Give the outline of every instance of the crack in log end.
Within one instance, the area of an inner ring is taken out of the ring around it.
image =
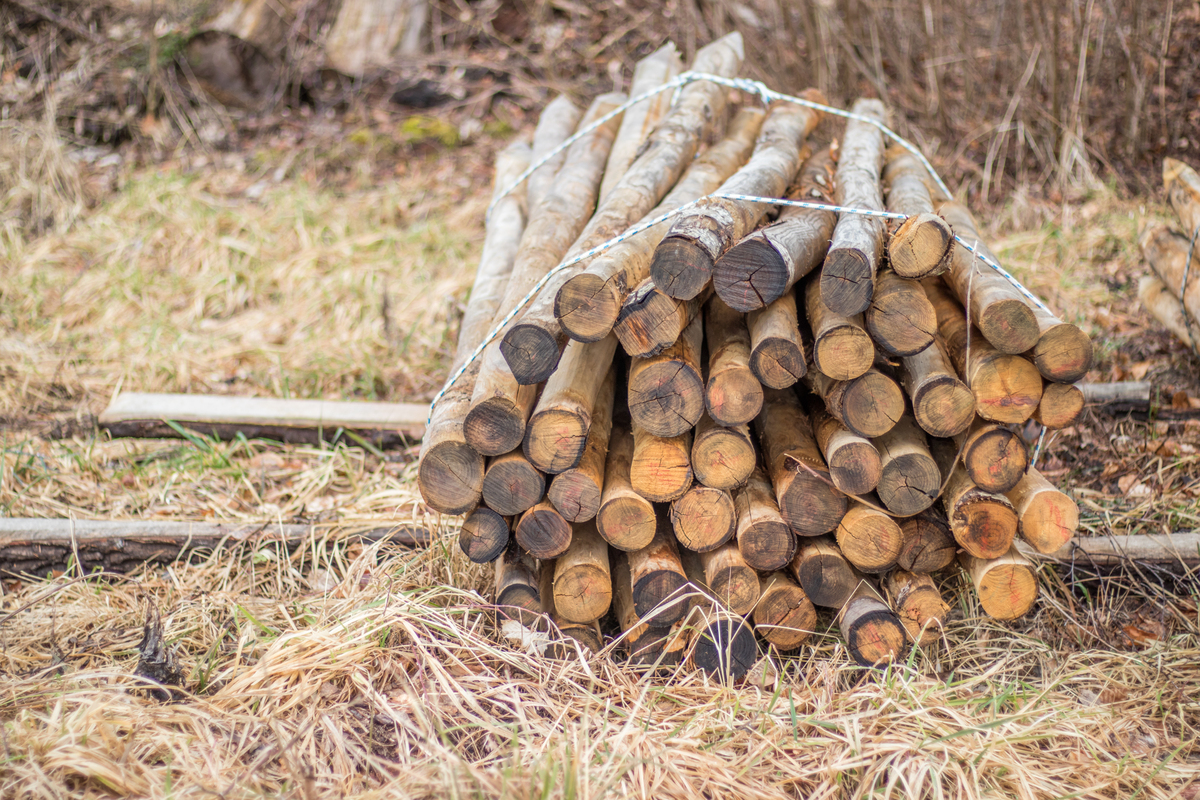
[[[517,323],[505,336],[499,347],[519,385],[530,385],[546,381],[557,367],[562,353],[561,342],[556,334],[535,323]]]
[[[688,300],[698,296],[710,279],[715,264],[708,253],[689,239],[676,236],[668,236],[656,248],[650,269],[650,273],[655,285],[664,293],[677,299]]]
[[[428,451],[418,467],[418,479],[425,502],[441,513],[452,514],[466,513],[477,503],[481,495],[484,475],[482,457],[464,442],[441,442]]]
[[[728,251],[714,264],[712,278],[715,291],[726,304],[735,310],[743,313],[762,308],[782,295],[786,288],[787,265],[775,246],[761,238],[743,241]]]

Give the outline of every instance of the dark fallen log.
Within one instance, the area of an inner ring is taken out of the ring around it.
[[[133,520],[109,521],[26,518],[0,519],[0,572],[44,576],[47,572],[68,569],[76,555],[85,575],[100,567],[107,572],[130,572],[145,563],[167,563],[193,555],[207,555],[219,550],[244,545],[257,548],[269,545],[282,545],[289,553],[314,538],[330,535],[338,539],[351,538],[367,543],[383,541],[406,547],[424,546],[432,539],[428,530],[408,524],[369,528],[342,534],[328,526],[305,524],[252,523],[209,523]]]

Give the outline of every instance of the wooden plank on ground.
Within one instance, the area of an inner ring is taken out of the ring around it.
[[[221,547],[230,548],[243,544],[256,548],[272,544],[282,544],[289,552],[314,537],[355,538],[371,543],[384,540],[403,546],[423,546],[430,541],[429,531],[410,524],[370,527],[343,534],[328,525],[266,523],[201,523],[197,522],[129,520],[111,521],[27,518],[0,519],[0,573],[44,575],[51,570],[66,570],[76,552],[85,574],[98,567],[111,572],[128,572],[146,562],[167,563],[199,551],[208,554]]]
[[[166,394],[127,392],[119,394],[99,417],[98,423],[114,437],[147,438],[178,438],[179,434],[166,420],[202,435],[233,440],[239,433],[248,438],[268,438],[290,443],[332,442],[348,431],[380,448],[395,448],[411,445],[423,436],[429,409],[425,404],[268,398],[191,394]]]

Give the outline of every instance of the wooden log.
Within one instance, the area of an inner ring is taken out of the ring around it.
[[[541,500],[545,495],[546,485],[544,476],[528,459],[520,448],[512,452],[490,459],[484,475],[482,491],[484,502],[493,510],[502,516],[513,516],[521,514]]]
[[[977,330],[970,334],[963,310],[944,286],[933,281],[927,281],[923,284],[938,317],[939,334],[956,369],[975,396],[977,414],[987,419],[999,422],[1024,422],[1032,415],[1041,397],[1042,379],[1035,366],[1020,355],[1006,354],[996,349]]]
[[[429,13],[428,0],[350,0],[341,4],[325,41],[325,64],[329,68],[355,78],[361,78],[366,72],[393,64],[397,56],[410,58],[422,52],[422,30]]]
[[[813,356],[817,369],[832,379],[844,381],[859,377],[871,368],[875,360],[875,349],[871,337],[864,328],[862,314],[849,317],[833,312],[822,300],[823,282],[818,280],[809,280],[805,286],[805,304],[808,321],[812,329],[814,339]]]
[[[968,386],[959,379],[940,339],[936,339],[929,347],[916,354],[902,358],[899,372],[901,383],[910,399],[914,417],[918,425],[930,435],[940,438],[952,437],[966,429],[975,417],[975,397]]]
[[[760,583],[758,575],[754,568],[747,564],[735,542],[729,542],[713,550],[692,556],[698,560],[703,573],[705,585],[716,598],[734,613],[743,616],[749,614],[755,607],[760,595]],[[689,558],[688,554],[682,553],[685,560]]]
[[[761,597],[753,609],[753,620],[756,631],[768,642],[782,651],[793,650],[809,638],[815,630],[817,622],[817,614],[814,606],[800,586],[784,571],[776,571],[763,578]]]
[[[276,102],[284,71],[283,63],[290,30],[295,22],[294,8],[265,0],[232,0],[224,4],[215,15],[201,24],[196,32],[188,38],[182,54],[190,71],[189,76],[208,94],[223,105],[255,111],[266,111]],[[58,16],[58,24],[96,43],[102,40],[86,28]],[[158,58],[159,51],[153,48],[149,54],[152,59]],[[22,3],[27,12],[38,6]],[[46,12],[37,10],[38,16],[46,16]]]
[[[625,352],[631,356],[648,357],[656,355],[675,343],[689,324],[700,315],[706,296],[702,295],[690,300],[678,300],[667,295],[657,288],[652,279],[648,278],[625,298],[613,331]]]
[[[1166,534],[1136,535],[1094,535],[1077,537],[1055,553],[1043,556],[1030,546],[1023,543],[1017,544],[1024,556],[1048,559],[1073,568],[1083,565],[1106,568],[1138,563],[1156,564],[1168,567],[1193,568],[1200,564],[1200,531]],[[0,520],[0,530],[5,521]]]
[[[842,553],[831,535],[801,539],[797,554],[790,565],[790,570],[812,603],[818,606],[833,608],[841,608],[853,594],[863,576],[851,564]]]
[[[536,163],[558,147],[573,134],[585,112],[576,106],[566,95],[560,95],[547,105],[540,116],[533,136],[531,163]],[[537,168],[525,182],[529,209],[536,209],[549,194],[555,179],[567,156],[566,151],[562,151]]]
[[[573,340],[596,341],[609,333],[618,319],[623,302],[629,291],[647,278],[654,250],[670,228],[671,220],[666,220],[630,237],[593,259],[586,268],[563,284],[556,298],[554,310],[564,330]],[[680,181],[661,203],[638,223],[647,223],[683,205],[711,193],[747,159],[765,114],[761,109],[752,107],[740,109],[730,125],[728,135],[697,158]]]
[[[977,418],[970,428],[954,438],[954,446],[962,451],[961,460],[971,481],[984,491],[1003,493],[1014,487],[1024,474],[1029,464],[1028,447],[1020,435],[1006,427]]]
[[[666,667],[677,664],[681,661],[683,646],[687,642],[681,635],[674,634],[670,626],[651,625],[643,621],[637,610],[633,599],[631,573],[626,553],[619,552],[614,555],[612,566],[613,588],[613,609],[623,636],[624,647],[632,663],[642,666],[658,663]]]
[[[835,212],[785,205],[776,221],[743,238],[716,261],[713,270],[713,285],[718,296],[733,309],[744,313],[762,308],[784,295],[796,283],[822,264],[838,217]],[[787,199],[832,205],[835,161],[832,148],[822,146],[805,161],[794,187],[787,195]]]
[[[799,333],[796,299],[793,293],[788,292],[763,308],[750,312],[746,317],[751,339],[751,351],[750,368],[764,386],[776,389],[784,389],[790,387],[806,374],[806,360]]]
[[[690,464],[691,431],[672,437],[658,437],[644,430],[635,422],[632,427],[634,448],[630,469],[630,481],[635,491],[647,500],[660,503],[670,502],[683,496],[692,485],[694,476]]]
[[[671,296],[686,300],[696,296],[709,284],[716,260],[744,236],[752,232],[769,209],[767,204],[716,198],[711,198],[702,204],[682,214],[656,249],[649,271],[656,284]],[[774,197],[781,196],[799,169],[804,157],[804,141],[823,117],[822,112],[784,101],[777,101],[770,106],[751,157],[743,167],[720,186],[719,193]],[[824,102],[823,96],[815,90],[808,90],[804,96],[816,102]]]
[[[1037,577],[1032,564],[1013,547],[998,557],[988,559],[975,556],[969,552],[960,553],[960,562],[976,587],[981,606],[988,615],[998,619],[1006,620],[1021,617],[1031,609],[1037,597],[1038,587]]]
[[[566,151],[566,158],[544,200],[533,209],[521,240],[521,246],[502,300],[497,309],[496,322],[517,307],[541,278],[560,261],[583,230],[592,214],[602,172],[619,120],[615,118],[573,143]],[[518,382],[501,348],[502,340],[491,342],[484,351],[464,430],[468,443],[484,455],[497,455],[515,448],[524,438],[526,421],[534,400],[533,390]],[[580,124],[586,125],[620,105],[620,95],[600,95],[593,103]],[[501,338],[511,329],[511,322],[501,332]]]
[[[458,540],[460,548],[473,563],[488,563],[495,560],[508,546],[510,538],[510,522],[503,516],[484,505],[480,505],[470,512],[463,521]]]
[[[746,563],[758,570],[769,571],[777,569],[789,562],[796,552],[797,540],[781,514],[771,484],[762,468],[756,468],[745,483],[734,495],[736,514],[736,538],[738,549]]]
[[[1191,316],[1194,326],[1200,327],[1200,256],[1200,238],[1197,246],[1193,249],[1192,262],[1186,293],[1183,292],[1183,279],[1191,235],[1184,236],[1161,224],[1150,224],[1139,237],[1139,246],[1143,255],[1149,263],[1154,272],[1176,298],[1181,298],[1183,306]]]
[[[555,560],[553,584],[554,606],[559,614],[568,621],[579,623],[593,622],[607,613],[611,602],[612,590],[608,545],[596,530],[593,522],[583,522],[574,527],[570,547]]]
[[[594,343],[573,343],[564,356],[561,366],[547,382],[526,428],[523,449],[530,461],[543,472],[557,474],[577,466],[583,457],[595,408],[611,409],[615,381],[612,363],[616,348],[615,336]]]
[[[1138,297],[1144,309],[1154,318],[1188,347],[1194,350],[1200,349],[1197,340],[1189,330],[1185,309],[1179,300],[1158,277],[1147,275],[1139,279]],[[1200,325],[1193,322],[1192,326],[1196,331],[1195,337],[1200,337]]]
[[[900,520],[903,542],[900,555],[897,560],[897,566],[909,572],[924,573],[932,573],[942,569],[954,562],[957,546],[946,521],[940,514],[930,511],[916,516]]]
[[[548,500],[543,500],[524,513],[515,526],[514,535],[516,542],[529,554],[540,559],[554,558],[565,552],[570,545],[572,537],[571,526]]]
[[[481,453],[467,444],[464,419],[469,410],[480,367],[473,364],[434,408],[418,459],[418,484],[424,503],[443,513],[456,514],[465,512],[478,502],[482,491],[484,462]],[[487,223],[483,251],[460,331],[450,374],[458,370],[484,338],[507,292],[508,281],[514,267],[525,221],[525,193],[519,187],[497,203]],[[530,151],[518,142],[504,150],[497,158],[494,197],[511,183],[529,165]],[[516,448],[519,440],[510,447],[491,454],[499,455]]]
[[[666,514],[659,513],[654,537],[645,547],[625,553],[629,564],[634,605],[638,616],[657,627],[669,626],[684,617],[689,605],[683,589],[688,580],[681,562],[678,548]]]
[[[1089,338],[1078,326],[1064,322],[1043,308],[1033,305],[1033,311],[1039,327],[1039,337],[1036,345],[1026,354],[1046,380],[1061,383],[1075,383],[1084,377],[1090,369],[1093,359],[1093,347]]]
[[[838,489],[849,495],[863,495],[875,490],[881,475],[880,455],[875,446],[871,441],[853,432],[829,413],[821,402],[814,402],[805,406],[812,420],[814,436],[828,466],[831,478]]]
[[[704,411],[704,384],[701,373],[701,350],[703,342],[703,325],[701,316],[697,316],[687,327],[677,341],[658,355],[647,358],[632,358],[628,378],[628,406],[635,425],[656,436],[665,437],[677,437],[694,428]]]
[[[616,377],[616,367],[612,366],[598,394],[590,415],[590,422],[583,454],[579,464],[556,475],[550,485],[547,496],[564,517],[573,522],[581,522],[594,518],[600,508],[604,481],[606,460],[613,423],[612,419]]]
[[[604,202],[635,160],[640,147],[647,142],[661,118],[666,114],[670,107],[671,91],[664,91],[632,106],[624,112],[619,130],[608,160],[599,193],[600,203]],[[674,43],[669,41],[663,46],[638,62],[634,68],[629,93],[631,98],[640,96],[667,83],[682,71],[682,60]]]
[[[40,518],[0,518],[0,569],[11,574],[30,574],[44,577],[50,571],[66,571],[73,568],[85,574],[100,569],[106,572],[131,572],[146,564],[159,564],[188,559],[194,555],[208,558],[240,546],[255,550],[277,546],[288,553],[317,541],[357,538],[366,543],[386,541],[407,547],[428,545],[432,538],[427,530],[411,525],[395,525],[348,532],[346,538],[338,535],[327,526],[276,523],[228,524],[181,521],[44,519]]]
[[[823,303],[831,310],[847,317],[866,311],[873,294],[876,270],[883,252],[884,224],[880,218],[859,214],[845,213],[839,216],[822,269],[821,279]],[[856,120],[847,122],[835,178],[835,201],[841,206],[878,211],[884,210],[879,181],[884,149],[882,132],[874,125]],[[881,100],[859,99],[851,109],[855,114],[887,123],[887,112]]]
[[[849,381],[836,381],[815,370],[808,372],[807,382],[814,393],[824,402],[827,412],[857,435],[871,439],[881,436],[891,430],[904,413],[905,404],[904,395],[896,381],[873,367],[861,376]]]
[[[888,515],[857,502],[846,512],[835,533],[837,543],[846,559],[863,573],[874,574],[885,572],[894,566],[902,549],[902,535],[899,525]]]
[[[707,552],[720,547],[731,539],[735,532],[736,514],[732,497],[727,490],[708,487],[697,484],[681,497],[671,503],[670,516],[672,527],[679,544],[683,547],[696,552]]]
[[[877,490],[881,500],[891,513],[901,516],[911,516],[927,509],[934,504],[941,488],[942,476],[929,448],[925,434],[915,423],[912,417],[906,413],[890,431],[873,441],[880,455],[881,471]]]
[[[622,233],[658,203],[677,181],[703,137],[711,136],[714,120],[724,120],[725,89],[706,81],[698,81],[684,86],[679,103],[672,108],[667,119],[655,129],[646,150],[634,162],[598,208],[567,254],[569,260]],[[567,337],[555,313],[556,297],[565,282],[588,266],[581,261],[556,273],[540,290],[519,319],[504,335],[501,348],[518,382],[525,384],[546,380],[555,369]],[[731,77],[737,73],[741,62],[740,36],[735,43],[728,35],[698,52],[696,62],[710,65],[708,72]]]
[[[865,323],[871,337],[880,348],[892,356],[908,356],[921,352],[930,346],[937,333],[937,320],[936,315],[922,287],[918,282],[901,277],[891,269],[883,269],[878,273],[874,295],[864,317]]]
[[[755,421],[755,427],[782,516],[792,530],[800,536],[810,536],[830,532],[836,528],[847,508],[846,498],[830,482],[829,473],[813,435],[811,424],[793,392],[770,389],[765,393],[763,411]],[[789,458],[808,466],[813,472],[791,467]]]
[[[838,623],[850,654],[857,664],[866,667],[882,666],[898,660],[904,652],[907,635],[904,625],[895,613],[881,598],[873,586],[864,580],[859,584],[854,593],[841,609],[838,615]]]
[[[886,149],[883,176],[888,211],[909,215],[903,222],[891,221],[888,226],[891,234],[888,244],[889,265],[903,278],[919,278],[940,274],[948,268],[955,244],[952,230],[947,222],[936,215],[927,182],[929,176],[925,167],[915,155],[897,143]]]
[[[751,339],[743,315],[727,306],[719,297],[713,297],[707,304],[705,312],[705,331],[709,355],[705,393],[705,405],[709,416],[719,424],[730,427],[749,423],[762,409],[762,385],[750,368],[751,352]]]
[[[536,562],[533,557],[521,552],[518,548],[510,546],[495,562],[495,590],[497,613],[501,618],[519,621],[523,626],[531,628],[539,626],[542,619],[542,607],[539,588],[539,577]]]
[[[891,605],[904,627],[910,640],[916,645],[927,645],[936,642],[941,635],[950,607],[943,599],[933,579],[927,574],[916,574],[897,568],[889,574],[886,581],[887,592]]]
[[[1082,391],[1072,384],[1045,382],[1042,397],[1032,418],[1048,429],[1061,429],[1073,425],[1082,412],[1085,402]]]
[[[1036,468],[1030,468],[1022,478],[1006,495],[1015,508],[1019,520],[1021,536],[1041,554],[1052,554],[1066,546],[1075,535],[1079,524],[1079,508],[1072,499],[1052,485]]]
[[[543,613],[553,624],[551,630],[552,636],[555,628],[562,638],[558,641],[551,641],[544,653],[551,658],[569,659],[576,658],[580,651],[572,644],[577,642],[585,654],[599,652],[603,647],[603,635],[596,621],[579,623],[565,619],[557,610],[553,585],[556,561],[544,561],[539,564],[539,593],[541,600]]]
[[[634,440],[627,421],[614,425],[610,438],[600,505],[596,518],[598,532],[614,547],[620,550],[636,550],[648,544],[652,538],[657,525],[655,511],[651,503],[634,490],[630,479],[634,450]]]
[[[691,465],[696,479],[703,485],[719,489],[733,490],[744,483],[754,469],[757,457],[748,425],[725,427],[717,424],[705,413],[697,425],[691,452]]]
[[[693,630],[691,638],[691,661],[698,668],[724,679],[741,679],[757,661],[759,653],[753,627],[738,614],[727,607],[711,589],[699,557],[684,558],[684,566],[689,582],[691,608],[683,623]],[[757,593],[757,577],[755,577],[755,590]]]
[[[1163,181],[1168,199],[1179,218],[1186,236],[1189,240],[1195,231],[1200,230],[1200,175],[1189,165],[1179,160],[1171,158],[1163,158]]]
[[[1151,381],[1118,381],[1114,382],[1080,384],[1086,403],[1093,406],[1116,405],[1145,409],[1149,409],[1152,386]]]
[[[970,305],[971,320],[992,346],[1002,353],[1017,354],[1026,352],[1037,344],[1041,332],[1032,303],[1001,275],[965,247],[957,247],[954,252],[950,266],[943,278],[963,307]],[[941,205],[939,212],[952,226],[957,235],[995,263],[1001,263],[980,236],[972,216],[965,206],[952,201]]]
[[[996,558],[1009,550],[1018,530],[1018,518],[1012,505],[1003,495],[985,491],[974,485],[961,462],[954,469],[947,483],[942,499],[953,536],[961,547],[978,558]],[[939,465],[945,472],[945,459],[940,459]]]

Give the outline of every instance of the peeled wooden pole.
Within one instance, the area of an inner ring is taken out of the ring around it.
[[[954,562],[957,546],[948,524],[940,514],[932,511],[898,521],[901,527],[903,542],[897,565],[901,569],[917,573],[931,573],[942,569]]]
[[[706,81],[696,81],[683,88],[679,103],[673,106],[665,120],[655,128],[645,149],[601,203],[567,254],[569,259],[619,235],[654,207],[675,184],[703,138],[711,135],[714,123],[725,119],[724,109],[727,93],[723,88]],[[555,369],[567,337],[555,313],[556,297],[566,281],[586,268],[586,264],[579,262],[557,273],[545,284],[520,317],[504,335],[501,348],[518,382],[524,384],[545,381]],[[735,32],[698,51],[693,69],[729,77],[735,76],[742,62],[741,37]]]
[[[712,198],[679,216],[656,250],[650,269],[656,284],[671,296],[686,299],[697,296],[710,281],[716,260],[736,242],[754,229],[769,209],[766,203]],[[805,140],[822,118],[822,112],[784,101],[776,101],[770,107],[749,161],[718,188],[720,193],[772,197],[780,197],[801,167]],[[807,99],[824,103],[824,97],[814,89],[804,93]]]
[[[596,518],[598,532],[613,546],[621,550],[635,550],[645,546],[652,539],[657,524],[655,511],[651,503],[634,490],[630,480],[631,468],[635,448],[633,436],[627,420],[615,425],[610,436],[608,452],[604,470],[604,480],[599,509]]]
[[[979,331],[969,332],[963,309],[943,285],[932,280],[922,283],[937,314],[940,335],[956,369],[975,396],[977,414],[985,418],[999,422],[1024,422],[1032,415],[1041,397],[1043,381],[1035,366],[1022,356],[1002,353],[980,335]]]
[[[541,278],[561,260],[586,225],[591,216],[604,166],[619,120],[613,119],[572,144],[566,152],[566,158],[543,202],[533,209],[521,240],[521,247],[503,298],[496,310],[497,321],[517,307]],[[536,388],[518,383],[501,350],[501,341],[492,341],[484,351],[479,375],[472,395],[470,410],[464,422],[464,435],[476,452],[486,455],[498,455],[514,449],[524,438],[526,421],[536,398]],[[620,100],[615,95],[600,95],[591,106],[580,125],[586,125],[617,106]],[[512,329],[511,321],[500,336]]]
[[[683,563],[691,586],[691,608],[683,624],[692,629],[691,660],[694,665],[708,673],[723,678],[741,679],[757,661],[759,653],[753,627],[739,615],[726,608],[708,587],[702,565],[698,558],[689,558]]]
[[[1062,429],[1074,424],[1082,412],[1085,402],[1084,394],[1079,387],[1072,384],[1068,384],[1048,382],[1044,384],[1042,396],[1033,418],[1048,429]]]
[[[463,553],[474,563],[487,563],[496,559],[508,545],[510,537],[510,525],[507,519],[488,507],[481,505],[470,512],[463,521],[458,540]]]
[[[734,495],[736,514],[736,540],[739,551],[747,564],[756,569],[766,571],[778,569],[790,562],[796,551],[797,539],[781,514],[768,478],[761,469],[756,468],[745,483]]]
[[[750,368],[764,386],[776,389],[784,389],[794,384],[805,375],[807,369],[805,356],[800,337],[795,294],[786,291],[782,296],[764,307],[750,312],[746,317],[751,339],[751,349]]]
[[[888,510],[900,516],[910,516],[925,510],[934,504],[941,488],[942,476],[928,446],[925,434],[915,423],[911,416],[905,414],[889,432],[874,440],[881,462],[881,472],[877,491],[881,500]]]
[[[560,145],[573,134],[584,113],[582,109],[577,108],[566,95],[559,95],[545,107],[539,119],[533,138],[531,163],[539,161]],[[536,209],[549,193],[556,177],[568,154],[563,150],[534,171],[527,180],[525,185],[530,210]]]
[[[785,571],[775,571],[763,578],[761,597],[753,610],[753,619],[756,631],[768,642],[783,651],[793,650],[810,637],[815,630],[817,622],[817,614],[813,604],[798,584]]]
[[[863,495],[875,490],[881,475],[880,455],[875,446],[871,441],[853,432],[827,412],[822,403],[814,402],[807,406],[813,425],[814,436],[828,466],[831,478],[838,489],[849,495]]]
[[[895,356],[908,356],[920,352],[930,346],[937,333],[937,320],[935,312],[920,284],[915,281],[904,279],[891,269],[882,269],[877,276],[875,292],[864,317],[866,327],[875,343],[888,354]]]
[[[542,499],[545,494],[545,477],[528,459],[519,448],[509,453],[490,459],[484,476],[482,495],[489,508],[504,516],[514,516],[523,513]]]
[[[813,356],[817,369],[834,380],[851,380],[860,376],[870,369],[875,360],[875,348],[870,335],[865,330],[862,315],[848,317],[834,312],[823,302],[822,281],[810,279],[805,286],[805,306],[808,320],[814,337]]]
[[[672,527],[679,544],[683,547],[696,552],[708,552],[721,546],[735,534],[736,513],[733,500],[728,491],[707,487],[697,484],[681,497],[671,503],[670,516]]]
[[[838,615],[838,623],[850,654],[859,665],[867,667],[881,666],[898,660],[904,651],[907,635],[904,625],[871,584],[865,581],[859,584],[854,593],[841,609]]]
[[[673,636],[671,627],[643,622],[637,611],[633,598],[631,572],[626,553],[618,553],[612,562],[613,590],[613,609],[623,636],[623,643],[631,661],[635,664],[644,666],[659,663],[664,666],[677,665],[681,659],[686,640],[681,636]]]
[[[632,356],[649,357],[658,354],[675,343],[686,328],[699,314],[707,297],[703,295],[687,300],[678,300],[667,295],[657,288],[652,279],[647,278],[625,298],[615,325],[612,329],[625,352]]]
[[[733,309],[744,312],[762,308],[785,294],[795,283],[822,264],[838,217],[835,212],[784,205],[776,221],[743,238],[716,261],[713,270],[713,285],[718,296]],[[787,199],[830,205],[833,201],[835,159],[831,147],[821,147],[803,164],[794,188],[787,195]]]
[[[742,315],[728,306],[717,296],[707,303],[705,314],[705,331],[709,355],[705,393],[705,404],[709,416],[721,425],[732,426],[748,423],[760,412],[762,403],[762,385],[750,368],[751,350],[750,334]]]
[[[818,606],[833,608],[841,608],[854,592],[862,577],[841,552],[831,535],[801,539],[797,554],[790,565],[790,570],[812,603]]]
[[[555,560],[553,586],[554,604],[557,611],[562,617],[571,622],[584,623],[595,621],[607,613],[612,597],[612,583],[607,542],[597,533],[594,523],[584,522],[575,526],[569,548]]]
[[[745,560],[735,542],[729,542],[713,550],[693,556],[698,559],[703,572],[705,584],[715,597],[727,606],[733,613],[744,616],[755,608],[760,596],[760,582],[757,572]],[[686,561],[688,556],[683,554]]]
[[[975,397],[968,386],[959,379],[940,339],[936,339],[929,347],[919,353],[902,358],[899,374],[903,386],[910,399],[914,417],[918,425],[930,435],[941,438],[951,437],[965,430],[975,417]]]
[[[651,624],[660,627],[668,626],[681,619],[687,611],[688,601],[684,599],[682,590],[687,581],[673,533],[665,513],[659,513],[655,536],[646,546],[626,554],[630,569],[632,592],[635,608],[639,616],[645,619],[652,615]]]
[[[655,248],[669,229],[672,221],[666,220],[630,237],[593,259],[584,270],[564,283],[556,297],[554,310],[564,330],[573,340],[596,341],[609,333],[618,319],[622,304],[630,290],[649,277],[649,268]],[[740,110],[731,122],[727,136],[696,159],[675,187],[660,204],[645,216],[638,224],[648,222],[712,192],[747,159],[765,113],[755,106]]]
[[[570,545],[572,537],[571,526],[548,500],[544,500],[528,510],[521,516],[514,529],[515,541],[529,554],[540,559],[554,558],[566,551]]]
[[[926,168],[914,154],[896,143],[886,150],[883,177],[888,211],[909,215],[903,222],[888,221],[891,236],[888,243],[889,263],[899,276],[910,278],[918,278],[940,274],[947,269],[955,244],[952,231],[946,221],[936,215],[927,182],[929,177]]]
[[[547,492],[548,498],[566,519],[573,522],[581,522],[595,517],[600,507],[604,480],[606,460],[613,423],[612,419],[616,376],[615,365],[609,371],[591,409],[589,426],[583,454],[578,464],[556,475],[552,481]]]
[[[872,439],[883,435],[889,431],[903,415],[905,406],[904,395],[896,381],[873,367],[861,376],[849,381],[836,381],[815,370],[808,374],[807,382],[817,396],[821,398],[829,414],[859,436]]]
[[[632,359],[628,376],[628,406],[635,425],[656,436],[667,437],[680,436],[694,427],[704,412],[704,385],[701,373],[701,351],[703,340],[702,318],[698,316],[688,326],[676,342],[656,356]]]
[[[598,652],[603,648],[603,635],[596,621],[584,622],[574,622],[565,618],[559,613],[555,605],[554,578],[556,561],[542,561],[539,566],[539,591],[543,613],[564,637],[563,641],[551,642],[546,649],[546,654],[553,658],[567,659],[576,657],[578,651],[566,639],[575,641],[585,650],[593,653]]]
[[[1079,523],[1079,508],[1072,499],[1052,485],[1036,468],[1030,468],[1020,481],[1005,494],[1015,508],[1020,524],[1020,535],[1041,554],[1052,554],[1068,544],[1076,533]]]
[[[1093,346],[1088,336],[1078,326],[1062,321],[1041,307],[1032,306],[1039,329],[1039,337],[1037,343],[1026,355],[1035,365],[1046,380],[1061,383],[1074,383],[1083,378],[1090,369],[1093,358]]]
[[[634,422],[632,428],[634,443],[634,451],[630,468],[630,482],[636,492],[646,499],[658,503],[669,502],[683,496],[692,485],[694,476],[690,464],[691,430],[674,437],[658,437],[646,431]]]
[[[836,528],[847,508],[846,498],[829,481],[829,473],[813,435],[810,421],[804,413],[794,392],[770,389],[765,393],[763,411],[755,421],[755,427],[782,516],[792,530],[803,537],[830,532]],[[789,459],[793,459],[810,468],[806,469],[791,466]]]
[[[542,612],[539,588],[539,578],[535,559],[510,545],[497,559],[495,569],[495,590],[497,611],[502,618],[515,620],[527,627],[533,627],[539,624]]]
[[[1190,239],[1194,232],[1200,228],[1200,176],[1195,169],[1183,162],[1172,158],[1163,158],[1163,179],[1167,197],[1182,223],[1185,236]]]
[[[950,609],[929,574],[916,574],[897,568],[889,574],[886,581],[887,594],[895,612],[904,626],[910,640],[919,645],[929,644],[938,641]]]
[[[1192,323],[1193,334],[1189,329],[1184,308],[1179,300],[1160,279],[1154,276],[1143,276],[1139,282],[1138,296],[1141,303],[1148,313],[1187,346],[1193,349],[1200,349],[1197,341],[1200,337],[1200,324]]]
[[[965,247],[957,247],[954,252],[949,269],[943,277],[960,303],[967,306],[968,294],[972,322],[997,351],[1012,354],[1024,353],[1036,345],[1040,335],[1039,325],[1031,302],[1006,279]],[[941,204],[939,212],[953,227],[957,235],[995,263],[1001,262],[982,240],[972,216],[965,206],[952,201]]]
[[[526,427],[523,448],[530,461],[543,472],[557,474],[577,466],[583,458],[596,405],[611,409],[614,381],[612,364],[617,344],[613,336],[595,343],[573,343],[563,358],[561,366],[547,382]]]
[[[962,451],[961,460],[972,482],[985,491],[1003,493],[1014,487],[1024,474],[1029,464],[1028,447],[1020,435],[1006,427],[977,418],[969,429],[955,437],[953,445]]]
[[[1200,329],[1200,237],[1192,252],[1192,263],[1185,294],[1182,293],[1185,268],[1190,242],[1190,230],[1186,236],[1178,233],[1161,224],[1150,224],[1139,238],[1139,247],[1157,276],[1176,298],[1182,297],[1182,304],[1192,319],[1194,329]]]
[[[464,418],[467,414],[479,370],[476,361],[443,396],[434,409],[422,442],[418,468],[418,483],[424,503],[443,513],[455,514],[467,512],[480,499],[485,465],[482,456],[468,444],[464,434]],[[524,193],[519,188],[498,203],[487,223],[483,251],[462,324],[450,374],[456,372],[485,337],[502,300],[515,261],[525,222]],[[495,184],[496,192],[502,191],[529,165],[530,153],[527,145],[517,141],[497,157]]]
[[[1021,617],[1031,609],[1038,595],[1038,584],[1036,574],[1032,564],[1013,547],[996,558],[980,558],[968,552],[961,553],[958,559],[976,587],[981,605],[988,615],[998,619],[1006,620]]]
[[[857,568],[864,573],[873,574],[885,572],[895,565],[902,548],[902,535],[900,527],[890,516],[857,502],[846,513],[834,534],[842,554]]]
[[[955,539],[966,551],[979,558],[994,558],[1008,551],[1017,533],[1018,519],[1012,504],[1002,495],[982,490],[972,482],[962,464],[958,464],[952,473],[942,496],[944,507]]]
[[[691,465],[696,479],[703,485],[719,489],[733,490],[744,483],[754,469],[757,456],[748,426],[744,425],[726,427],[719,425],[706,414],[697,425],[691,451]]]
[[[823,301],[831,310],[848,317],[861,313],[868,307],[874,291],[876,270],[882,256],[884,224],[880,218],[854,213],[844,213],[839,216],[823,266],[821,277]],[[875,125],[857,120],[847,122],[835,178],[835,199],[838,205],[881,212],[884,208],[880,185],[880,174],[884,153],[883,134]],[[886,123],[887,111],[881,100],[859,99],[850,110],[857,115]]]

